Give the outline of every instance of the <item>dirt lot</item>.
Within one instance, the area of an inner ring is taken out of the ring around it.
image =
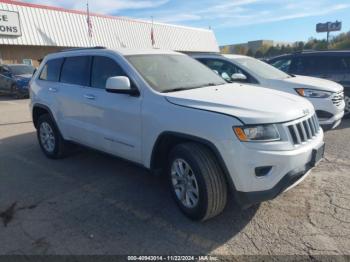
[[[235,254],[301,254],[305,255],[328,254],[350,254],[350,121],[345,121],[341,127],[326,134],[326,158],[303,183],[276,199],[244,211],[239,211],[231,202],[223,214],[216,218],[204,223],[191,222],[179,212],[168,191],[165,180],[150,175],[146,170],[110,156],[84,149],[63,160],[55,161],[46,159],[40,151],[28,109],[28,100],[12,100],[2,97],[0,103],[0,254],[172,254],[218,254],[222,255]]]

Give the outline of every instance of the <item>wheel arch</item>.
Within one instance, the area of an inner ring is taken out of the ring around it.
[[[33,123],[36,129],[37,127],[39,117],[45,114],[49,114],[52,120],[56,126],[57,128],[57,124],[53,115],[53,114],[50,109],[46,105],[40,104],[35,104],[34,106],[33,104],[32,115]]]
[[[234,183],[232,179],[225,163],[219,151],[215,145],[211,141],[195,136],[182,133],[175,132],[169,131],[165,131],[160,134],[157,139],[155,143],[152,151],[150,167],[151,171],[155,172],[157,173],[165,168],[165,163],[167,163],[169,154],[171,149],[178,144],[182,143],[191,142],[195,142],[205,146],[211,151],[218,162],[220,167],[224,173],[227,182],[231,189],[236,190]]]

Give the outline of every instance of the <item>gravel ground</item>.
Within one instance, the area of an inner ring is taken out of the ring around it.
[[[0,101],[0,220],[0,254],[72,254],[79,255],[102,254],[162,254],[267,255],[350,255],[350,120],[344,121],[341,127],[326,134],[326,158],[305,181],[292,190],[285,193],[276,199],[244,211],[238,210],[231,201],[223,214],[216,218],[204,223],[197,223],[190,221],[179,212],[172,199],[164,180],[149,174],[146,170],[121,160],[83,148],[64,160],[54,161],[46,159],[40,151],[28,109],[28,100],[12,100],[2,97]]]

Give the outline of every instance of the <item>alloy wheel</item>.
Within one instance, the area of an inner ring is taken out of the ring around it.
[[[47,122],[43,122],[40,126],[40,137],[41,143],[44,148],[47,152],[51,153],[54,151],[55,147],[55,142],[56,144],[54,133],[52,128]]]
[[[174,189],[176,196],[183,205],[188,208],[192,208],[196,207],[199,201],[199,189],[197,180],[193,171],[189,164],[185,160],[181,159],[177,159],[172,163],[171,170],[171,177],[172,185]]]

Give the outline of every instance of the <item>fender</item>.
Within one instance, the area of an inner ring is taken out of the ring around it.
[[[218,149],[217,148],[211,141],[195,136],[182,133],[175,132],[169,131],[165,131],[161,133],[160,133],[153,147],[152,152],[150,169],[155,171],[156,167],[157,149],[161,142],[163,137],[170,136],[177,138],[181,140],[190,141],[196,142],[204,145],[208,147],[214,154],[219,163],[219,164],[223,171],[231,189],[236,190],[234,183],[232,179],[225,163]]]
[[[32,107],[32,117],[35,128],[37,128],[36,123],[36,121],[34,119],[34,110],[35,108],[39,108],[43,109],[48,112],[56,127],[59,130],[56,120],[52,112],[49,107],[43,104],[37,103],[35,103]]]

